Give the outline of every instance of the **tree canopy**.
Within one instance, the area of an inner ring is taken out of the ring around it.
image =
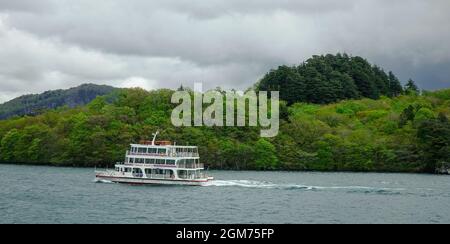
[[[41,164],[83,166],[112,166],[115,162],[122,161],[129,144],[151,138],[154,131],[160,130],[162,139],[174,141],[179,145],[198,145],[202,161],[210,168],[221,169],[369,171],[404,172],[433,172],[436,168],[449,163],[450,147],[450,89],[418,93],[412,80],[407,84],[405,93],[399,81],[392,72],[385,73],[381,68],[371,65],[363,58],[338,55],[315,56],[297,67],[282,66],[270,72],[256,85],[256,89],[279,90],[282,100],[280,110],[280,130],[277,137],[260,139],[260,127],[173,127],[170,117],[175,104],[170,103],[174,90],[164,89],[148,91],[139,88],[118,90],[111,100],[111,95],[99,96],[86,105],[73,108],[63,107],[47,111],[34,116],[15,117],[0,121],[0,162],[7,163]],[[180,90],[193,92],[180,86]]]
[[[281,66],[274,70],[272,70],[263,77],[257,86],[257,90],[274,91],[280,91],[280,98],[291,104],[298,102],[304,102],[322,104],[326,104],[348,99],[370,98],[376,99],[382,96],[394,97],[403,93],[403,89],[397,77],[391,72],[387,73],[381,68],[375,65],[371,65],[368,61],[358,56],[352,57],[346,54],[341,54],[333,55],[329,54],[324,56],[314,56],[298,66]]]
[[[405,89],[404,89],[406,93],[419,94],[420,92],[418,87],[412,79],[409,79],[406,85],[405,84]]]
[[[33,117],[18,117],[0,121],[0,161],[12,163],[41,164],[84,166],[111,166],[116,162],[123,160],[124,154],[130,143],[151,138],[153,132],[160,129],[162,139],[172,140],[179,144],[198,145],[202,161],[211,168],[220,169],[248,169],[271,170],[275,169],[296,170],[333,170],[411,172],[431,172],[433,168],[449,160],[449,142],[450,90],[427,92],[421,95],[403,95],[391,98],[349,100],[325,105],[306,103],[295,103],[282,109],[286,111],[280,123],[280,132],[277,137],[261,140],[259,127],[174,127],[170,121],[171,111],[175,105],[170,103],[172,90],[163,89],[149,92],[141,89],[126,89],[119,92],[115,100],[110,102],[104,97],[98,97],[86,106],[74,108],[63,108],[49,111]]]

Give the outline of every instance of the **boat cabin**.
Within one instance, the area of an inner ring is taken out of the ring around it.
[[[180,157],[182,156],[187,157],[199,157],[198,148],[195,146],[184,146],[162,145],[158,145],[136,144],[132,144],[130,151],[126,151],[128,155],[132,155],[153,156],[159,156]]]
[[[142,141],[138,144],[130,144],[130,150],[126,151],[125,161],[117,163],[114,170],[102,172],[96,172],[96,178],[110,180],[114,182],[126,183],[153,184],[175,184],[200,185],[213,179],[204,172],[204,166],[200,161],[198,149],[196,146],[180,146],[174,145],[169,141],[155,141],[157,133],[156,131],[152,141]]]

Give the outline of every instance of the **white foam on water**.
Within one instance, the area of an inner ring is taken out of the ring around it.
[[[297,184],[277,184],[269,182],[258,181],[246,180],[215,180],[207,183],[205,186],[228,187],[237,187],[254,188],[269,189],[273,189],[296,190],[294,189],[315,191],[324,190],[343,190],[355,192],[372,193],[399,193],[400,191],[404,191],[407,189],[399,188],[381,188],[377,187],[357,186],[312,186]]]
[[[276,184],[262,182],[258,181],[242,180],[214,180],[210,182],[208,182],[207,186],[237,186],[241,187],[258,188],[273,188],[277,186]]]
[[[114,182],[107,180],[101,179],[97,179],[93,181],[96,183],[102,183],[109,184],[113,184]]]

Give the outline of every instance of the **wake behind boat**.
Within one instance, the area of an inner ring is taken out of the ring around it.
[[[201,186],[213,180],[213,177],[209,177],[204,171],[204,164],[200,163],[198,148],[195,146],[178,146],[174,145],[169,141],[155,141],[158,133],[155,133],[152,141],[142,141],[138,144],[131,144],[131,149],[126,152],[125,162],[116,164],[114,170],[99,171],[95,171],[96,181],[109,181],[118,183],[139,184],[154,184],[177,185],[186,185]]]

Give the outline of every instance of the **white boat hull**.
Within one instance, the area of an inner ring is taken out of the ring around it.
[[[117,183],[133,184],[158,185],[176,185],[199,186],[203,186],[207,184],[209,182],[213,180],[212,176],[207,179],[188,180],[184,180],[178,179],[180,180],[170,179],[158,179],[140,178],[122,177],[118,176],[114,176],[96,175],[96,181],[102,182],[103,181],[107,181]]]

